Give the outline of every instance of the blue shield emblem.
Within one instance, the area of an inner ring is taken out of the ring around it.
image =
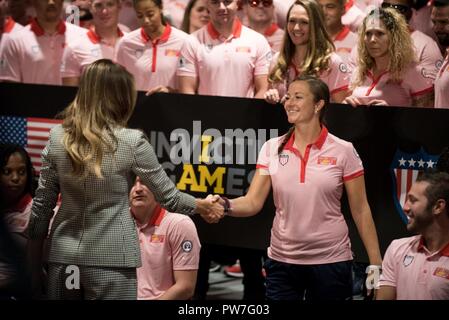
[[[399,149],[397,149],[392,162],[390,169],[393,185],[393,197],[396,209],[404,223],[407,223],[408,219],[402,209],[405,203],[407,194],[412,184],[416,179],[420,171],[431,169],[435,168],[439,157],[439,155],[430,155],[422,149],[414,154],[404,152]]]

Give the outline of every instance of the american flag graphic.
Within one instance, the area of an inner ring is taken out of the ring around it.
[[[63,121],[59,120],[42,118],[29,118],[6,116],[0,116],[0,143],[15,143],[25,147],[31,157],[32,163],[37,173],[39,173],[42,165],[41,154],[47,142],[51,128]]]
[[[439,155],[430,155],[422,149],[414,154],[406,153],[398,149],[396,152],[391,165],[391,171],[393,182],[394,199],[396,208],[404,222],[407,223],[407,218],[402,209],[405,203],[407,194],[412,184],[416,179],[420,171],[435,168],[439,157]]]

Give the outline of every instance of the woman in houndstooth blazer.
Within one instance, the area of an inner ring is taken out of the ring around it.
[[[43,164],[29,223],[29,234],[30,238],[29,257],[32,265],[33,289],[39,290],[43,259],[48,260],[48,298],[55,299],[136,299],[136,268],[141,265],[139,244],[134,222],[129,213],[128,192],[136,174],[149,187],[161,205],[171,211],[190,215],[197,212],[210,222],[215,222],[224,215],[222,206],[208,199],[202,200],[178,191],[161,166],[151,146],[142,132],[126,128],[126,124],[133,112],[136,99],[136,92],[132,75],[121,66],[103,58],[87,67],[81,78],[78,92],[74,100],[63,112],[63,124],[55,127],[51,132],[49,141],[42,155]],[[43,246],[59,193],[62,199],[61,205],[53,221],[47,241],[48,256],[42,258]]]

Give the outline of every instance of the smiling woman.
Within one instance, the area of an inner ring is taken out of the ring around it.
[[[220,200],[231,217],[245,217],[257,214],[261,209],[272,187],[276,210],[268,253],[269,259],[265,262],[266,280],[266,293],[269,300],[344,300],[352,298],[352,256],[348,228],[341,212],[341,198],[344,187],[347,194],[352,215],[369,257],[370,263],[379,267],[381,259],[376,232],[365,190],[364,175],[362,162],[352,144],[329,133],[322,121],[324,112],[329,103],[330,95],[328,87],[323,81],[312,76],[302,75],[290,84],[285,100],[284,106],[289,122],[293,125],[286,135],[269,140],[263,145],[259,155],[255,173],[248,192],[245,196],[230,200],[224,198]]]

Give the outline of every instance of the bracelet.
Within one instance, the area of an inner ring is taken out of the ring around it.
[[[369,265],[366,269],[366,273],[369,273],[370,271],[377,270],[380,272],[382,272],[382,266],[380,265]]]
[[[232,209],[230,201],[227,197],[221,197],[224,201],[224,214],[227,215],[232,212]]]

